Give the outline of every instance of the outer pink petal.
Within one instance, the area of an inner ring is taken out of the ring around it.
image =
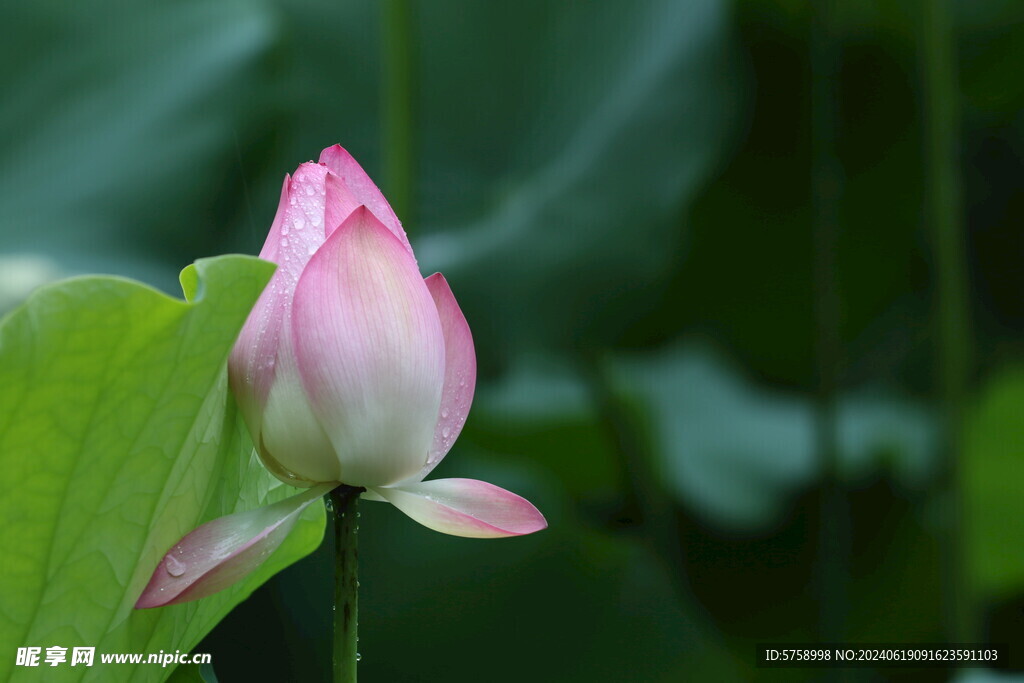
[[[299,383],[289,329],[294,293],[300,276],[312,255],[324,242],[325,167],[314,163],[304,163],[291,178],[286,177],[278,210],[260,257],[277,263],[278,267],[247,320],[229,358],[229,375],[232,388],[259,452],[268,468],[284,481],[294,485],[309,485],[316,481],[334,481],[337,471],[336,460],[329,442],[317,424]],[[303,453],[302,463],[292,462],[296,453]],[[298,480],[287,475],[292,469],[300,472]]]
[[[229,359],[231,383],[253,435],[257,440],[260,421],[259,414],[266,402],[276,371],[276,365],[281,336],[290,316],[291,301],[300,275],[310,257],[324,241],[323,225],[324,213],[324,178],[327,169],[317,164],[301,164],[292,178],[285,178],[278,210],[266,241],[259,256],[276,263],[278,267],[247,320]]]
[[[273,373],[261,373],[260,369],[273,365],[277,341],[283,321],[281,308],[270,293],[269,282],[243,327],[229,358],[229,364],[231,385],[247,423],[256,439],[260,428],[260,417],[262,405],[268,395]],[[275,262],[280,238],[281,225],[286,218],[290,176],[286,175],[283,183],[280,201],[270,232],[260,254],[261,258]]]
[[[433,444],[425,467],[405,484],[422,481],[440,462],[448,452],[461,432],[467,418],[474,395],[477,369],[473,340],[469,326],[445,278],[439,272],[425,279],[425,281],[437,308],[445,340],[445,376],[440,409],[434,431]]]
[[[322,150],[319,162],[324,164],[343,182],[358,204],[366,206],[399,240],[412,255],[412,249],[405,232],[397,217],[382,193],[352,156],[338,144]],[[337,225],[328,225],[328,237]]]
[[[290,175],[286,174],[283,183],[278,207],[267,238],[260,253],[260,258],[274,262],[277,254],[277,250],[280,239],[280,230],[287,213],[288,199],[291,177]]]
[[[287,198],[283,197],[277,216],[259,257],[279,264],[278,274],[287,275],[292,291],[298,278],[311,256],[325,241],[325,180],[328,170],[320,164],[306,162],[298,167],[287,186]]]
[[[295,296],[292,329],[300,373],[314,411],[330,439],[341,462],[340,479],[349,485],[378,486],[394,483],[417,473],[426,462],[439,409],[444,376],[444,339],[435,304],[409,252],[365,206],[353,212],[310,261],[300,281]]]
[[[492,538],[524,535],[547,528],[546,520],[536,507],[520,496],[485,482],[468,479],[442,479],[401,486],[375,488],[374,492],[393,504],[412,519],[433,530],[452,535],[473,538]]]
[[[212,594],[229,587],[255,570],[283,541],[305,508],[337,485],[329,484],[312,489],[265,507],[216,519],[197,528],[172,547],[157,566],[149,582],[136,604],[136,608],[150,608],[192,601]]]

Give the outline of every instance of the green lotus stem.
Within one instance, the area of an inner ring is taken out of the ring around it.
[[[940,396],[945,430],[937,495],[939,506],[945,515],[946,536],[943,551],[943,593],[946,599],[945,616],[947,636],[953,642],[975,641],[978,629],[965,568],[965,546],[960,485],[960,457],[965,398],[970,370],[969,302],[958,166],[958,141],[959,113],[951,3],[946,0],[928,0],[923,5],[922,61],[925,99],[926,196],[934,258],[935,306]]]
[[[358,641],[358,507],[359,495],[364,489],[342,485],[330,492],[334,516],[335,557],[334,613],[333,658],[333,683],[357,683]]]

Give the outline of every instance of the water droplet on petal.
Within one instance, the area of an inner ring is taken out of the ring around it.
[[[450,434],[451,434],[451,430],[449,426],[445,426],[442,430],[442,437],[446,439],[449,438]]]
[[[169,575],[173,577],[177,577],[182,576],[185,572],[186,568],[185,564],[172,555],[168,555],[165,559],[165,568]]]
[[[318,213],[314,212],[310,219],[312,226],[317,227],[321,224],[322,216]]]
[[[313,196],[316,192],[316,188],[311,184],[307,184],[305,190],[307,195],[309,196]]]
[[[297,213],[294,218],[294,225],[297,230],[302,230],[305,226],[305,219],[302,215]]]
[[[286,248],[289,246],[289,242],[287,238],[282,237],[281,242],[280,240],[280,245],[282,248]]]
[[[446,419],[449,416],[449,412],[447,408],[443,408],[441,412],[441,417]]]

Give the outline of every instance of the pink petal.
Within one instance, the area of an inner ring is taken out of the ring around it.
[[[285,178],[278,210],[260,256],[277,264],[277,269],[249,316],[229,359],[232,386],[255,440],[258,436],[261,409],[266,402],[276,372],[275,367],[282,333],[290,316],[291,301],[298,279],[310,257],[323,242],[324,198],[324,178],[327,169],[317,164],[301,164],[292,178]]]
[[[299,165],[288,184],[287,198],[283,197],[274,223],[259,257],[279,264],[278,275],[287,278],[292,291],[299,276],[312,255],[325,241],[325,178],[328,170],[319,164],[309,162]]]
[[[412,254],[411,246],[400,222],[381,192],[358,163],[353,158],[350,154],[339,145],[335,145],[322,151],[319,161],[324,164],[342,181],[354,198],[357,204],[364,205],[395,235],[408,251]],[[328,237],[337,225],[328,224]]]
[[[366,207],[360,207],[336,230],[309,263],[296,289],[292,323],[292,335],[303,383],[311,405],[341,461],[340,478],[344,483],[361,486],[380,486],[397,482],[418,472],[426,462],[440,405],[444,374],[444,339],[437,309],[411,255],[399,241]]]
[[[339,461],[329,438],[317,419],[303,388],[291,334],[282,336],[275,367],[276,377],[263,409],[257,449],[263,463],[279,479],[292,486],[307,487],[320,483],[339,481]]]
[[[328,172],[325,179],[326,195],[325,218],[326,236],[330,236],[353,211],[362,205],[350,191],[344,181],[332,172]]]
[[[293,296],[300,276],[312,255],[324,242],[325,167],[311,162],[302,164],[291,178],[286,177],[277,213],[260,256],[276,263],[278,267],[250,314],[229,357],[229,376],[232,389],[260,454],[268,468],[286,483],[304,485],[336,479],[337,467],[332,448],[309,407],[299,382],[289,330]],[[286,471],[301,472],[299,480],[286,475]],[[300,452],[302,462],[293,462]]]
[[[243,327],[229,357],[230,376],[232,389],[255,440],[259,431],[261,408],[269,392],[273,373],[262,373],[257,370],[273,363],[283,318],[283,311],[270,292],[271,288],[269,282]],[[280,232],[287,210],[290,176],[286,175],[283,184],[278,208],[267,239],[260,254],[261,258],[275,262],[280,238]]]
[[[445,376],[440,409],[434,431],[433,443],[426,465],[409,483],[421,481],[435,468],[449,451],[461,432],[467,418],[474,394],[476,378],[476,357],[470,328],[445,278],[438,272],[425,280],[437,308],[445,340]]]
[[[135,606],[139,609],[157,607],[191,601],[208,596],[232,585],[254,571],[284,540],[305,508],[337,485],[329,484],[314,488],[268,506],[215,519],[199,527],[180,540],[161,560]]]
[[[283,183],[278,207],[267,238],[260,253],[260,258],[274,262],[280,237],[281,224],[284,222],[287,211],[287,203],[291,179],[290,175],[286,174]]]
[[[401,486],[375,488],[374,492],[393,504],[412,519],[433,530],[452,535],[473,538],[492,538],[525,535],[548,527],[545,518],[530,502],[515,494],[488,483],[469,479],[441,479]]]

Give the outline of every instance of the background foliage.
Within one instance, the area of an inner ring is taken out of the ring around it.
[[[474,329],[482,373],[475,410],[440,476],[476,476],[522,493],[546,512],[552,528],[532,538],[487,543],[437,536],[385,506],[363,506],[361,673],[367,681],[467,680],[638,681],[802,679],[813,670],[753,670],[754,643],[841,635],[844,640],[941,641],[963,632],[980,641],[1023,643],[1022,409],[1024,100],[1024,6],[1012,0],[980,0],[953,6],[957,89],[945,112],[957,120],[956,176],[963,207],[960,258],[968,268],[970,367],[955,426],[940,409],[938,283],[948,280],[934,254],[927,134],[926,2],[837,2],[824,34],[815,4],[800,0],[649,0],[631,3],[515,3],[211,0],[77,2],[41,0],[0,5],[0,24],[16,28],[0,42],[0,131],[0,309],[12,309],[34,286],[64,276],[98,271],[137,278],[177,295],[177,271],[197,258],[228,252],[257,253],[272,217],[282,175],[335,141],[350,149],[394,201],[425,272],[445,271]],[[319,680],[329,660],[329,552],[326,547],[282,573],[241,605],[195,649],[212,653],[219,680]],[[839,171],[834,201],[837,237],[822,272],[814,162],[822,152]],[[45,485],[24,462],[4,468],[6,535]],[[830,362],[836,391],[822,390],[820,292],[833,281],[838,314]],[[821,71],[832,74],[835,144],[821,137],[811,106]],[[969,608],[956,625],[943,613],[951,594],[942,581],[952,557],[965,568]],[[46,296],[83,296],[87,283],[171,307],[170,301],[114,281],[77,280]],[[952,528],[943,453],[951,449],[959,464],[951,487],[963,504],[963,523]],[[4,618],[19,584],[13,563],[0,574]],[[893,680],[935,680],[936,671],[887,671]],[[10,636],[0,666],[23,641]],[[84,465],[86,478],[103,478],[98,466]]]

